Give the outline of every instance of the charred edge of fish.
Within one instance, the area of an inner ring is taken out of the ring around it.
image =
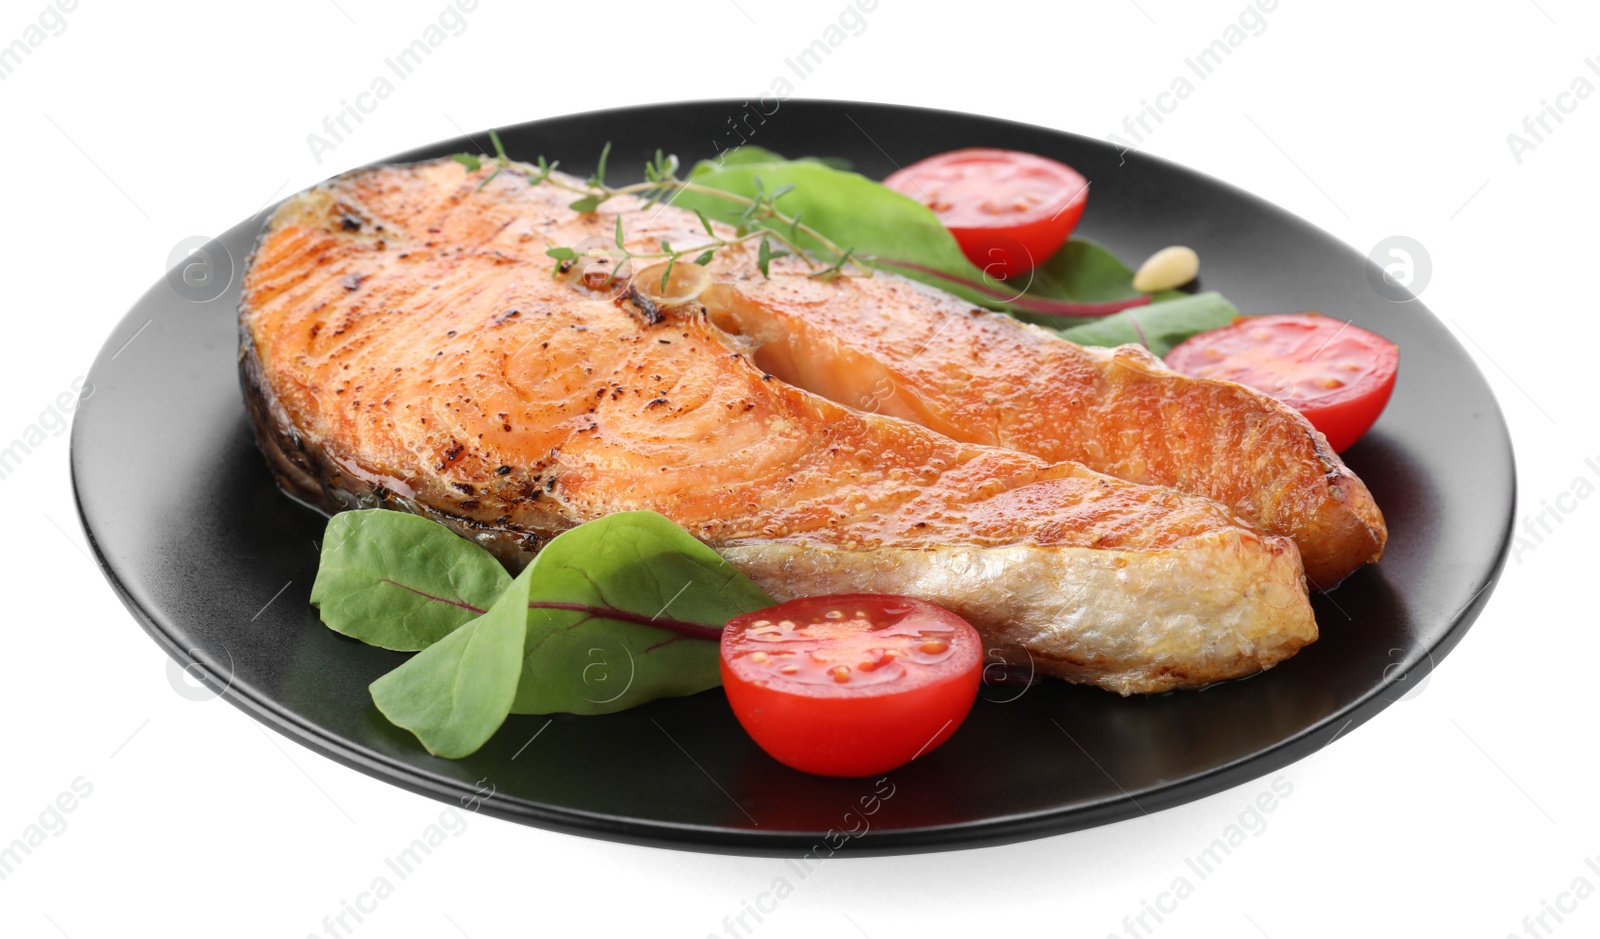
[[[663,321],[665,317],[661,307],[642,293],[635,284],[630,284],[625,293],[619,299],[619,306],[621,300],[625,300],[633,305],[647,325],[654,325]]]
[[[297,502],[323,514],[332,515],[345,510],[381,508],[423,516],[484,547],[511,571],[520,571],[559,530],[559,522],[531,527],[513,523],[504,515],[491,523],[422,504],[387,487],[353,477],[341,468],[336,457],[319,442],[300,433],[265,378],[264,369],[245,321],[241,318],[239,371],[241,387],[254,438],[280,490]],[[521,492],[521,501],[535,502],[545,493],[535,488],[532,497]],[[466,512],[482,507],[468,504],[476,500],[466,500],[458,507]],[[548,484],[552,491],[556,482],[552,478]]]

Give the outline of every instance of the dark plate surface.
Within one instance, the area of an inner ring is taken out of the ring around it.
[[[95,391],[79,408],[72,434],[72,473],[84,526],[108,577],[135,616],[172,656],[205,672],[230,701],[273,728],[367,774],[456,805],[492,790],[481,811],[533,825],[616,840],[752,854],[908,852],[1020,840],[1096,825],[1182,803],[1271,772],[1319,749],[1414,689],[1477,617],[1503,564],[1514,510],[1514,465],[1506,426],[1482,376],[1443,325],[1416,301],[1393,303],[1373,290],[1362,255],[1261,199],[1186,169],[1087,138],[978,116],[872,104],[788,101],[764,117],[755,103],[699,102],[580,114],[525,124],[500,132],[512,156],[560,158],[564,167],[586,172],[609,140],[611,177],[631,178],[658,146],[690,162],[746,140],[789,154],[843,156],[873,178],[944,149],[980,145],[1033,151],[1071,163],[1095,183],[1081,232],[1134,262],[1168,243],[1194,245],[1203,257],[1205,287],[1222,291],[1248,314],[1318,309],[1382,333],[1403,350],[1398,389],[1377,428],[1345,455],[1385,511],[1392,535],[1386,557],[1314,602],[1322,639],[1270,673],[1194,693],[1130,699],[1050,680],[1023,692],[987,687],[965,726],[941,749],[875,783],[805,776],[768,759],[741,731],[718,690],[603,717],[513,717],[484,750],[462,761],[437,760],[375,712],[365,686],[404,657],[344,639],[322,626],[308,601],[324,519],[278,492],[251,437],[236,378],[236,310],[242,266],[265,214],[232,228],[211,246],[213,279],[169,277],[141,299],[108,339],[90,375]],[[480,147],[458,139],[404,154],[398,160],[423,159]],[[890,787],[860,838],[828,833],[861,828],[860,801]]]

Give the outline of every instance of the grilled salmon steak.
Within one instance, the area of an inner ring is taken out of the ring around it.
[[[716,296],[761,283],[751,246],[727,247],[708,273],[730,272],[692,301],[662,304],[577,271],[553,277],[546,244],[572,244],[590,230],[611,232],[618,211],[640,228],[693,242],[678,213],[618,198],[586,216],[506,173],[480,189],[489,172],[443,161],[354,172],[289,199],[270,219],[247,266],[241,308],[241,378],[258,441],[283,488],[326,511],[378,505],[434,517],[518,568],[558,532],[611,512],[644,509],[662,512],[781,599],[825,593],[898,593],[929,600],[969,618],[994,648],[1031,657],[1042,672],[1127,694],[1193,687],[1271,667],[1317,637],[1294,541],[1265,533],[1211,499],[1116,479],[1072,462],[958,440],[910,421],[842,406],[764,371],[757,357],[771,342],[751,333]]]

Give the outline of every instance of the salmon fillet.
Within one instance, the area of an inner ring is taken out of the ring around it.
[[[624,198],[582,217],[507,174],[475,192],[488,173],[442,162],[357,171],[289,199],[270,219],[247,265],[241,308],[241,378],[257,438],[283,488],[323,510],[378,506],[425,514],[485,546],[515,570],[558,532],[616,511],[646,509],[666,514],[780,599],[821,593],[896,592],[944,605],[971,620],[994,648],[1031,656],[1042,672],[1127,694],[1193,687],[1271,667],[1317,637],[1295,544],[1260,531],[1212,500],[1111,478],[1073,462],[956,440],[911,422],[848,408],[778,379],[751,359],[755,341],[708,302],[655,310],[607,285],[552,275],[545,244],[573,244],[586,229],[612,230],[615,210],[642,224],[650,212]],[[644,227],[675,231],[680,213],[664,208]],[[722,264],[753,268],[753,250],[738,246]],[[736,270],[729,283],[749,283],[760,277]]]

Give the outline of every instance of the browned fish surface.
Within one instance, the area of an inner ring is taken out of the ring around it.
[[[284,487],[325,509],[382,504],[435,517],[517,566],[559,531],[618,510],[654,509],[682,525],[780,598],[830,592],[899,592],[948,606],[971,619],[996,647],[1032,654],[1045,672],[1127,693],[1195,686],[1269,667],[1316,637],[1296,550],[1291,540],[1262,534],[1212,501],[1124,481],[1015,450],[962,443],[909,422],[850,409],[776,379],[750,360],[756,342],[710,301],[667,311],[658,323],[611,285],[599,290],[551,275],[545,244],[570,244],[592,229],[612,231],[611,203],[597,216],[577,216],[543,193],[504,176],[475,193],[486,173],[443,162],[357,172],[296,197],[276,212],[251,259],[243,285],[241,370],[258,437]],[[618,200],[641,237],[692,237],[671,209],[648,220],[630,200]],[[736,282],[749,283],[750,249],[729,249],[726,264]]]
[[[755,352],[756,363],[788,382],[850,405],[915,421],[954,439],[1021,450],[1054,461],[1073,461],[1127,481],[1167,486],[1217,500],[1266,531],[1295,539],[1308,577],[1320,588],[1331,587],[1357,567],[1380,558],[1387,534],[1381,513],[1364,485],[1299,413],[1265,394],[1238,384],[1180,376],[1141,347],[1084,348],[1002,314],[983,312],[952,296],[894,276],[818,281],[786,269],[767,282],[748,282],[727,305],[747,331],[770,339]]]

